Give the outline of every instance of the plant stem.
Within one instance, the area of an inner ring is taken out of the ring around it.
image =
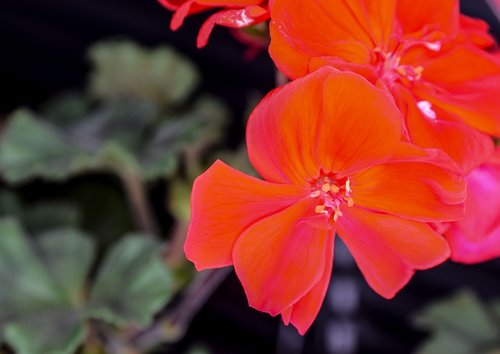
[[[153,215],[150,204],[148,200],[144,184],[140,176],[136,173],[132,171],[127,171],[120,173],[121,178],[127,197],[130,209],[133,216],[136,227],[140,230],[155,237],[159,238],[159,228]]]
[[[133,346],[138,348],[142,351],[146,351],[161,342],[172,342],[181,338],[185,333],[191,321],[196,314],[208,300],[217,288],[232,270],[229,268],[207,270],[197,274],[198,275],[188,288],[182,300],[174,309],[158,319],[156,323],[149,328],[132,339]]]

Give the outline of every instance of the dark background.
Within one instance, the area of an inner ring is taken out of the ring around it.
[[[269,58],[264,52],[252,61],[243,60],[244,49],[226,30],[218,28],[214,31],[208,46],[200,51],[195,46],[196,34],[205,16],[193,16],[177,33],[169,30],[170,14],[153,0],[1,0],[0,5],[0,116],[21,105],[36,107],[55,94],[84,85],[88,68],[85,52],[88,46],[103,38],[128,38],[147,46],[170,45],[191,58],[199,67],[203,76],[203,89],[222,97],[229,105],[235,118],[228,130],[229,143],[233,145],[242,139],[244,128],[242,119],[250,96],[255,91],[264,94],[274,87],[274,70]],[[433,299],[447,295],[460,288],[469,287],[484,298],[500,297],[499,277],[500,273],[500,261],[494,261],[475,266],[464,266],[449,262],[433,270],[418,273],[406,288],[393,300],[387,301],[374,294],[368,287],[341,245],[337,249],[332,286],[319,317],[304,339],[297,335],[294,329],[283,327],[279,321],[249,308],[240,285],[233,273],[219,288],[193,322],[185,339],[173,347],[165,348],[165,352],[182,353],[187,346],[195,342],[204,343],[215,354],[263,353],[296,354],[302,353],[367,354],[409,354],[427,334],[417,331],[412,325],[411,316]],[[496,37],[500,38],[500,24],[484,1],[470,0],[461,2],[464,13],[488,20]]]

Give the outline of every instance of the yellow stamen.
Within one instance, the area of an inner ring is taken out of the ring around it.
[[[347,194],[348,193],[352,192],[352,190],[350,186],[350,179],[348,178],[345,185],[346,189]]]
[[[325,191],[325,193],[330,191],[331,187],[329,183],[326,183],[322,185],[321,188],[324,193]]]
[[[340,189],[338,186],[334,185],[330,185],[330,190],[335,193],[337,193],[341,190]]]
[[[406,69],[403,67],[398,67],[396,70],[400,75],[405,76],[406,76],[407,72],[406,74]]]
[[[310,197],[314,198],[319,196],[320,195],[320,191],[318,190],[315,191],[310,194]]]
[[[344,197],[344,198],[347,202],[348,203],[348,207],[352,207],[354,205],[354,201],[353,198],[349,197]]]
[[[324,213],[325,213],[325,205],[319,205],[315,207],[315,212],[319,214]]]
[[[335,211],[334,218],[333,218],[335,223],[336,221],[337,223],[338,218],[341,216],[343,216],[343,214],[341,210],[337,208]]]

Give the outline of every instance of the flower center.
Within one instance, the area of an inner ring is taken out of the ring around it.
[[[337,221],[339,217],[343,215],[341,208],[342,205],[346,205],[351,208],[354,204],[354,200],[351,196],[352,191],[350,185],[350,178],[345,178],[338,180],[328,176],[323,176],[312,183],[310,197],[317,199],[318,204],[315,208],[315,212],[318,214],[325,214],[335,222]]]
[[[434,52],[439,52],[441,49],[441,42],[434,42],[419,40],[403,40],[396,45],[394,49],[390,50],[384,50],[378,47],[373,50],[374,55],[373,60],[377,68],[378,74],[383,81],[390,86],[395,83],[398,82],[402,83],[407,86],[411,86],[413,82],[420,80],[423,72],[423,67],[419,65],[412,65],[405,63],[401,63],[403,57],[408,50],[417,46],[426,48],[428,50]]]

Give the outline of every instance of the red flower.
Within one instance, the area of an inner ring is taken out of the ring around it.
[[[444,261],[450,255],[446,240],[431,229],[426,222],[457,219],[462,215],[465,187],[463,178],[445,167],[450,162],[435,152],[427,153],[408,144],[400,144],[401,118],[390,97],[358,75],[338,72],[331,68],[323,68],[270,93],[250,115],[247,130],[247,142],[250,160],[264,181],[243,174],[218,161],[195,181],[192,196],[192,217],[185,245],[186,256],[199,270],[233,265],[247,295],[250,306],[273,315],[281,314],[284,322],[294,324],[302,335],[309,328],[318,312],[326,292],[332,269],[334,237],[336,231],[350,250],[370,286],[383,297],[391,298],[407,283],[417,269],[427,269]]]
[[[291,78],[296,78],[327,64],[341,70],[357,72],[379,86],[388,87],[405,116],[403,127],[404,136],[409,141],[423,147],[443,149],[468,172],[481,163],[493,150],[492,140],[483,133],[500,136],[500,59],[479,48],[491,45],[492,38],[486,33],[488,27],[484,22],[459,15],[458,0],[355,0],[351,1],[329,0],[273,0],[272,5],[271,38],[270,53],[279,68]]]
[[[215,8],[222,9],[207,19],[201,28],[198,36],[197,43],[198,48],[204,47],[207,43],[214,26],[219,25],[232,28],[244,28],[265,21],[269,19],[269,14],[267,0],[158,0],[162,5],[168,9],[175,12],[172,18],[171,25],[171,30],[176,30],[181,27],[185,19],[188,15]]]
[[[445,235],[449,242],[451,250],[451,258],[455,261],[465,263],[477,263],[492,259],[500,256],[500,148],[497,148],[495,154],[484,164],[476,169],[467,176],[468,188],[468,194],[466,202],[466,212],[465,217],[456,222],[452,223]]]

